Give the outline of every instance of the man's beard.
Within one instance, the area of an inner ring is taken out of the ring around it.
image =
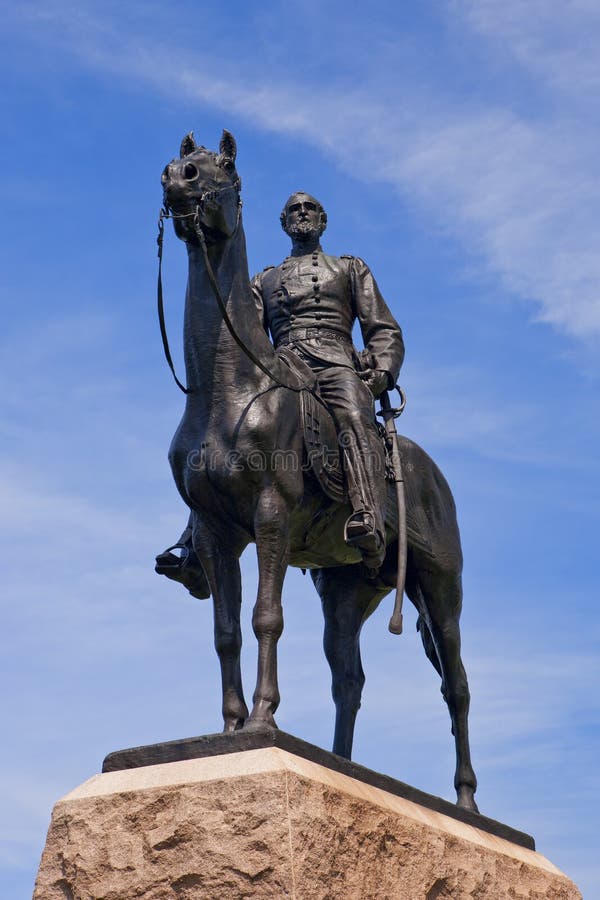
[[[306,242],[320,237],[321,232],[319,228],[315,228],[309,221],[299,221],[287,229],[287,232],[290,238],[302,242]]]

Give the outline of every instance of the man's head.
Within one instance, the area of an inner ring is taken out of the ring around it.
[[[320,237],[327,225],[327,216],[320,202],[310,195],[304,192],[296,192],[290,196],[285,205],[280,217],[282,228],[292,240],[305,241]]]

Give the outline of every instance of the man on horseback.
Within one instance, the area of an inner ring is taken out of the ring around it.
[[[292,241],[291,255],[276,267],[269,267],[254,277],[252,287],[258,310],[276,348],[287,346],[315,372],[321,397],[336,421],[352,513],[346,523],[345,538],[347,543],[359,549],[368,568],[378,569],[385,553],[384,515],[386,494],[384,450],[374,417],[373,398],[394,387],[405,354],[401,329],[389,310],[369,269],[361,259],[352,256],[332,257],[323,252],[320,242],[328,217],[319,201],[302,191],[290,196],[280,216],[281,226]],[[352,328],[358,318],[365,346],[360,355],[352,345]]]
[[[315,373],[321,398],[329,409],[336,423],[352,513],[345,524],[346,543],[359,549],[366,567],[375,573],[385,556],[385,532],[384,515],[387,492],[385,477],[385,453],[374,415],[374,399],[395,385],[404,356],[404,347],[401,329],[388,308],[368,267],[360,258],[351,256],[332,257],[323,252],[319,241],[327,223],[327,216],[320,202],[303,191],[290,196],[280,216],[281,226],[292,241],[291,254],[278,267],[270,266],[252,279],[252,290],[260,317],[276,348],[288,347]],[[191,543],[191,529],[188,525],[177,544],[157,557],[157,571],[183,583],[193,595],[201,597],[210,595]],[[358,319],[365,347],[361,354],[353,347],[352,330]],[[182,557],[176,557],[169,550],[182,548]]]

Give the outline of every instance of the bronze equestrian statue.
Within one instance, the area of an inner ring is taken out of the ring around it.
[[[167,165],[162,176],[165,211],[173,219],[176,235],[186,243],[189,265],[184,324],[186,407],[168,453],[177,488],[192,513],[181,541],[182,559],[167,551],[157,558],[157,570],[184,583],[193,595],[213,597],[216,649],[221,663],[224,730],[275,728],[274,714],[278,706],[277,643],[283,628],[281,593],[287,565],[308,568],[322,601],[325,622],[324,647],[331,670],[336,716],[333,752],[350,759],[355,720],[365,679],[360,658],[359,638],[363,623],[397,582],[398,512],[394,491],[385,479],[386,459],[374,416],[373,398],[394,385],[403,357],[402,335],[366,265],[359,258],[327,256],[319,243],[327,219],[319,202],[305,193],[292,195],[282,212],[282,225],[292,239],[292,254],[279,267],[269,268],[249,281],[234,137],[224,130],[218,154],[195,144],[191,133],[183,139],[179,157]],[[420,447],[403,437],[397,439],[405,471],[407,536],[406,593],[415,606],[425,652],[440,675],[456,745],[455,785],[458,805],[475,811],[476,779],[470,760],[468,733],[469,687],[460,654],[460,629],[462,556],[454,502],[443,474]],[[241,552],[252,541],[257,547],[259,586],[252,621],[258,644],[258,674],[250,714],[243,696],[240,667]],[[358,317],[366,347],[359,355],[352,345],[351,328]]]

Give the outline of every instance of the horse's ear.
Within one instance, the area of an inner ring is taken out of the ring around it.
[[[188,155],[198,148],[194,139],[193,132],[189,132],[183,139],[181,143],[180,152],[180,157],[182,158]]]
[[[235,139],[231,133],[224,129],[223,131],[219,149],[222,156],[229,159],[233,162],[235,162],[237,151],[237,147]]]

